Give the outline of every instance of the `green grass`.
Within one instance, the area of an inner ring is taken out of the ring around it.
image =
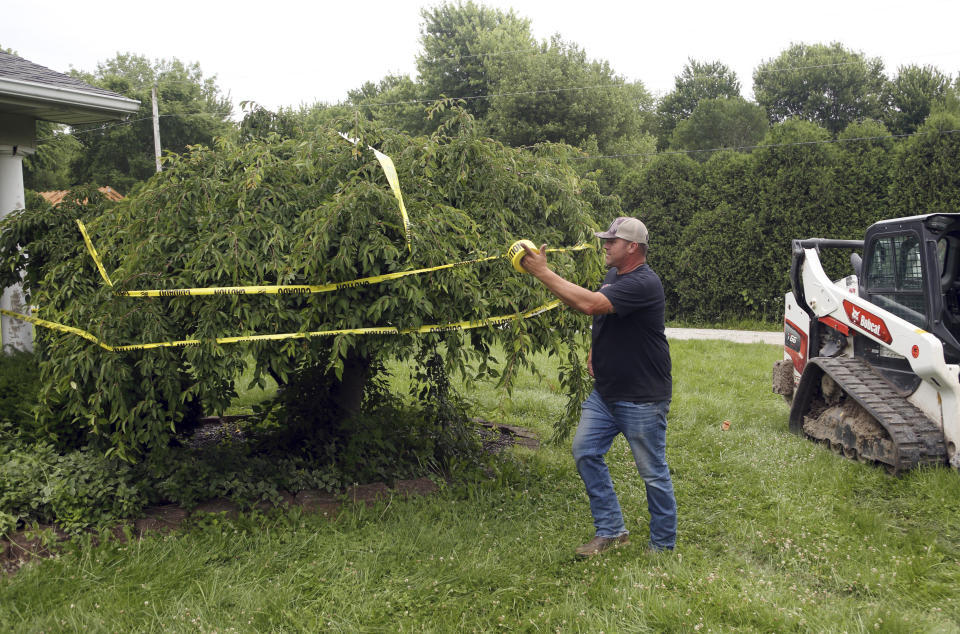
[[[960,474],[944,469],[922,470],[894,480],[881,470],[844,460],[787,432],[785,403],[770,392],[770,367],[782,352],[775,346],[673,340],[675,391],[667,443],[680,512],[678,548],[673,554],[647,554],[645,497],[625,443],[618,439],[608,458],[634,543],[584,563],[573,559],[573,547],[593,535],[587,502],[566,444],[516,452],[493,480],[453,482],[429,498],[387,501],[371,508],[348,506],[336,520],[300,513],[243,516],[240,520],[204,519],[185,532],[126,544],[80,545],[56,559],[35,563],[0,583],[0,628],[15,631],[306,631],[740,632],[960,632]],[[534,428],[545,438],[566,399],[555,387],[555,360],[538,358],[545,380],[523,375],[509,401],[483,383],[466,389],[477,415]]]

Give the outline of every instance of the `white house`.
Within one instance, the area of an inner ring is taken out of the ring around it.
[[[22,163],[23,157],[33,153],[36,147],[36,120],[43,120],[72,125],[121,119],[139,109],[140,102],[90,85],[73,77],[56,72],[17,56],[0,51],[0,219],[15,210],[24,208],[24,199]],[[0,326],[3,348],[14,347],[25,350],[32,350],[32,326],[23,321],[3,316]],[[4,289],[0,303],[0,308],[21,313],[28,312],[20,285]]]

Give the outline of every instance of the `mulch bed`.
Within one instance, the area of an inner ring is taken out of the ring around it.
[[[393,488],[382,482],[351,486],[338,494],[319,490],[304,490],[294,494],[283,492],[279,506],[288,507],[298,506],[306,512],[319,513],[332,518],[338,515],[344,503],[373,505],[379,501],[397,497],[403,499],[435,493],[439,488],[430,478],[395,481]],[[111,532],[113,537],[122,542],[130,535],[138,539],[153,533],[166,533],[177,530],[190,518],[199,514],[213,514],[222,513],[232,518],[242,513],[240,507],[227,499],[214,499],[200,504],[189,511],[175,504],[147,507],[140,518],[120,522]],[[32,559],[55,557],[69,536],[55,525],[38,525],[29,530],[13,532],[0,540],[0,574],[13,574]],[[523,428],[474,419],[484,450],[495,453],[514,446],[539,449],[539,441],[535,433]],[[197,446],[213,444],[223,439],[223,434],[229,434],[229,420],[207,419],[207,423],[199,428],[192,438]],[[260,510],[268,510],[277,506],[264,502],[254,506]]]

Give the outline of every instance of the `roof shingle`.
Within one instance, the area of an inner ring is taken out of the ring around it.
[[[69,89],[106,96],[124,98],[120,94],[93,86],[83,81],[65,74],[55,71],[12,54],[0,51],[0,78],[29,82],[53,87]]]

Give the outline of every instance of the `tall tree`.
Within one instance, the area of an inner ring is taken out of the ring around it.
[[[691,151],[694,158],[704,161],[709,159],[710,154],[707,150],[753,146],[763,138],[768,127],[766,114],[763,108],[740,97],[701,100],[689,118],[680,122],[671,137],[671,147]]]
[[[661,99],[656,110],[658,129],[658,147],[666,148],[673,131],[680,122],[690,117],[702,99],[711,99],[740,97],[741,85],[735,73],[726,65],[718,61],[705,62],[689,59],[679,76],[675,77],[675,88]]]
[[[497,88],[497,94],[491,98],[485,124],[495,138],[515,146],[547,142],[563,142],[583,149],[592,138],[601,152],[605,152],[620,139],[637,137],[643,135],[652,106],[652,97],[640,82],[628,82],[615,74],[607,62],[588,59],[585,51],[575,44],[565,42],[557,35],[548,42],[542,42],[536,55],[513,56],[498,63],[501,78]]]
[[[511,10],[505,13],[499,10],[476,5],[472,0],[464,4],[443,4],[433,8],[422,10],[421,41],[423,52],[417,59],[419,78],[427,95],[437,98],[441,96],[466,100],[466,110],[479,118],[485,117],[490,105],[486,96],[496,92],[501,83],[500,67],[514,59],[537,53],[536,42],[531,33],[529,20],[519,17]]]
[[[951,79],[934,66],[909,65],[900,67],[896,77],[887,83],[887,108],[883,120],[889,130],[894,134],[909,134],[917,130],[936,105],[942,104],[951,88]]]
[[[614,73],[608,62],[589,59],[585,51],[557,35],[538,44],[530,32],[530,21],[510,12],[467,4],[446,4],[422,12],[424,20],[421,30],[424,53],[418,58],[420,91],[405,81],[366,85],[352,96],[365,98],[364,105],[374,109],[391,100],[397,113],[376,116],[386,124],[399,124],[407,131],[417,133],[416,125],[428,129],[431,125],[416,121],[401,98],[462,100],[462,104],[495,139],[514,146],[560,141],[584,149],[595,148],[602,153],[622,145],[625,138],[640,138],[651,126],[652,98],[640,82],[629,82]]]
[[[229,98],[221,93],[216,83],[216,76],[205,77],[198,63],[186,65],[178,59],[149,61],[146,57],[130,54],[118,54],[115,58],[99,64],[95,73],[72,72],[78,77],[89,83],[141,101],[140,111],[128,122],[77,126],[74,133],[83,146],[80,154],[73,164],[73,180],[79,183],[88,182],[111,186],[125,193],[138,182],[145,180],[155,172],[151,93],[154,82],[158,84],[160,120],[160,134],[163,151],[184,153],[189,145],[210,144],[214,138],[231,129],[230,117],[232,108]]]
[[[867,119],[879,119],[883,113],[883,93],[886,80],[882,59],[868,58],[863,53],[851,51],[836,42],[829,45],[796,43],[792,45],[778,56],[759,65],[754,73],[754,92],[757,102],[766,109],[771,123],[781,122],[792,117],[798,117],[817,123],[835,135],[852,122]]]
[[[899,214],[889,205],[889,189],[896,176],[893,170],[896,144],[889,131],[880,122],[868,121],[849,125],[839,136],[838,177],[835,182],[836,207],[831,216],[835,224],[830,230],[829,237],[841,239],[862,239],[865,228],[881,219],[893,217]]]

